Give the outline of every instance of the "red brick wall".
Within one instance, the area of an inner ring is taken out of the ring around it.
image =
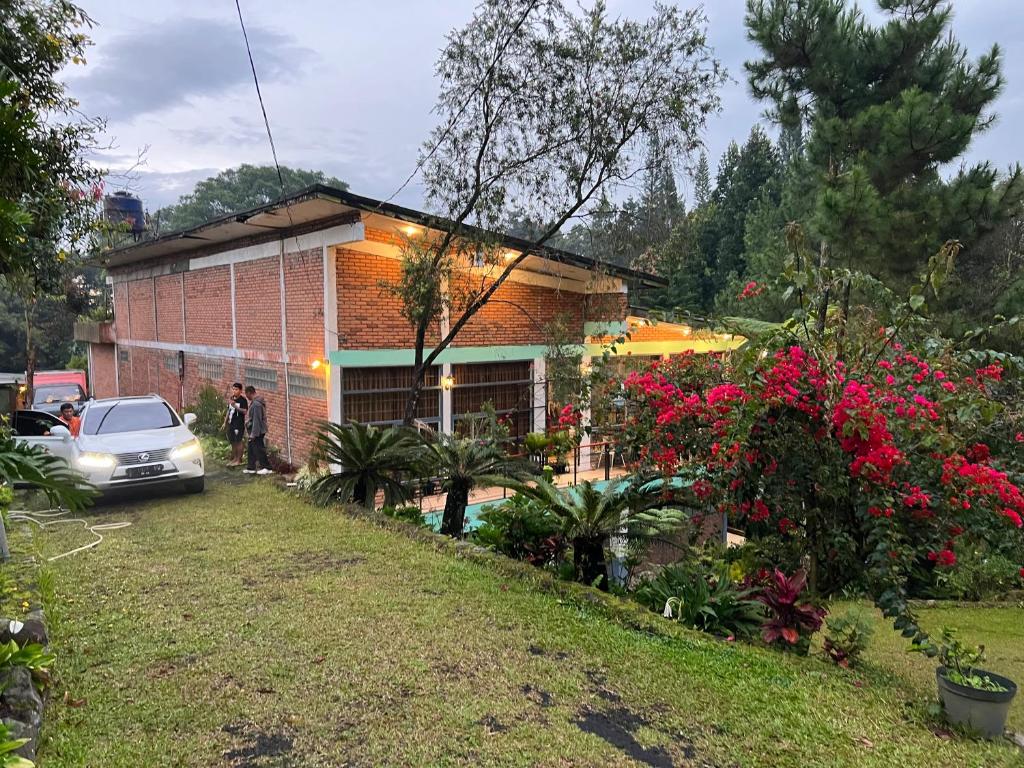
[[[158,276],[155,280],[157,323],[157,341],[182,343],[183,339],[183,319],[182,315],[183,305],[182,299],[183,279],[182,274]]]
[[[321,249],[315,249],[285,256],[284,267],[286,306],[287,346],[290,357],[298,355],[321,359],[324,351],[323,264]]]
[[[624,293],[608,293],[604,294],[593,294],[586,297],[586,320],[591,321],[620,321],[625,319],[628,313],[628,296]]]
[[[415,346],[415,330],[400,314],[402,304],[399,299],[381,288],[381,281],[395,285],[400,277],[400,261],[338,248],[336,256],[339,344],[340,349],[406,348]],[[427,336],[427,345],[435,344],[439,338],[439,330],[436,325]]]
[[[230,268],[226,266],[218,266],[184,273],[185,308],[185,331],[187,343],[194,344],[230,347],[232,343],[232,327],[230,289]]]
[[[115,338],[130,338],[129,318],[128,309],[128,285],[124,282],[118,282],[113,285],[113,292],[112,290],[115,324]]]
[[[154,281],[150,278],[139,280],[133,280],[128,283],[129,316],[130,324],[130,338],[137,340],[156,340],[154,288]]]
[[[584,304],[585,295],[517,282],[505,281],[491,298],[465,325],[453,342],[455,346],[520,345],[548,343],[546,327],[557,318],[564,317],[573,336],[583,340]],[[472,288],[480,288],[480,277],[466,277]],[[453,305],[451,314],[453,323],[462,310]]]
[[[281,344],[280,266],[277,256],[254,261],[235,264],[235,310],[238,348],[245,349],[280,352]]]
[[[113,397],[117,395],[116,369],[116,358],[113,344],[90,344],[91,366],[89,373],[90,394],[94,397],[99,398]]]

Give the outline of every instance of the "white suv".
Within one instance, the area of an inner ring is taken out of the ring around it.
[[[181,418],[163,398],[155,395],[89,400],[80,412],[81,428],[77,438],[71,439],[63,427],[52,427],[50,435],[60,437],[70,449],[69,463],[100,490],[159,483],[181,482],[188,493],[200,493],[204,488],[204,458],[200,442],[189,429],[196,417],[188,412]]]

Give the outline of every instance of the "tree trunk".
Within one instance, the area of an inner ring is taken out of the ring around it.
[[[574,567],[577,580],[587,585],[594,585],[603,591],[608,591],[609,585],[605,558],[604,537],[579,537],[573,540],[573,551]]]
[[[367,488],[365,479],[359,479],[357,482],[353,490],[353,501],[358,504],[363,506],[367,506]]]
[[[844,359],[844,344],[846,336],[846,331],[850,308],[852,281],[848,279],[844,281],[841,299],[839,325],[837,347],[837,357],[840,361]]]
[[[36,351],[32,331],[33,327],[32,318],[34,301],[25,300],[25,320],[26,340],[25,344],[26,362],[26,375],[23,407],[27,409],[31,408],[34,401],[34,375],[36,368]]]
[[[821,285],[820,295],[820,304],[816,321],[815,329],[819,339],[823,336],[826,326],[827,315],[830,298],[830,293],[829,289],[825,283],[823,273],[828,264],[828,244],[823,241],[820,246],[819,267],[819,281]]]
[[[464,534],[466,508],[468,503],[469,487],[462,484],[457,484],[449,489],[446,499],[440,533],[461,539]]]

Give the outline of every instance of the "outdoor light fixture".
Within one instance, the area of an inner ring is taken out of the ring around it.
[[[454,387],[455,381],[453,376],[449,375],[445,375],[440,378],[440,385],[442,389],[446,390],[450,390]]]
[[[319,369],[324,363],[319,359],[314,359],[310,364],[310,368],[314,371]]]
[[[405,226],[401,229],[407,236],[411,237],[417,234],[418,231],[416,227],[412,226]]]

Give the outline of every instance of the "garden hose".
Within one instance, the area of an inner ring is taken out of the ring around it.
[[[8,514],[8,520],[15,522],[24,522],[33,523],[44,529],[53,525],[71,523],[80,523],[88,531],[96,537],[94,541],[66,552],[47,558],[48,563],[98,546],[105,539],[101,531],[109,531],[116,530],[130,526],[133,523],[125,521],[110,523],[92,524],[87,520],[80,518],[66,518],[70,511],[58,509],[43,511],[11,510]]]

